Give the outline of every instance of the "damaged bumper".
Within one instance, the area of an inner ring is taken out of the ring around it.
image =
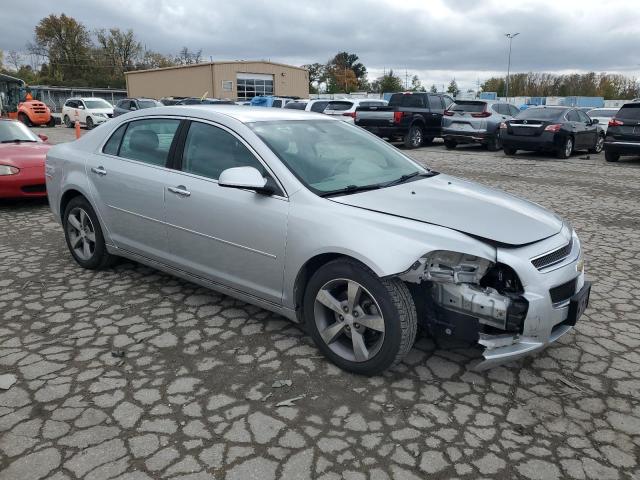
[[[590,283],[585,281],[580,242],[570,227],[565,226],[559,234],[534,244],[516,248],[496,248],[496,263],[487,266],[486,260],[447,252],[426,257],[422,276],[423,296],[427,297],[423,311],[428,327],[433,333],[476,343],[484,348],[482,360],[472,367],[476,370],[483,370],[519,359],[540,351],[570,331],[586,308],[589,300]],[[448,279],[445,273],[452,271]]]

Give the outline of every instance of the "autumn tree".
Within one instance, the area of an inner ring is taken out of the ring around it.
[[[112,28],[108,30],[102,29],[96,31],[96,37],[105,63],[113,65],[117,73],[122,75],[125,71],[133,69],[136,60],[142,52],[142,46],[135,36],[133,30],[122,31],[118,28]]]
[[[188,65],[200,63],[202,58],[202,48],[194,52],[189,50],[185,45],[180,51],[178,55],[175,60],[176,63],[182,65]]]
[[[325,69],[329,92],[334,93],[341,91],[351,92],[360,89],[367,89],[368,85],[367,78],[367,69],[359,60],[358,55],[347,52],[340,52],[333,57],[327,64]]]

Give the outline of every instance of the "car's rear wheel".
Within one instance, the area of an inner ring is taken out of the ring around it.
[[[94,128],[94,123],[91,117],[87,117],[85,123],[86,123],[86,127],[89,131],[90,130]]]
[[[31,126],[31,122],[29,118],[25,113],[21,112],[18,115],[18,119],[19,121],[27,126]]]
[[[557,152],[557,158],[564,159],[569,159],[573,151],[574,143],[572,137],[568,136],[564,140],[561,146]]]
[[[498,134],[497,134],[487,140],[487,149],[492,152],[499,151],[502,147],[501,140]]]
[[[424,135],[421,127],[417,125],[412,125],[409,130],[403,139],[404,145],[407,148],[413,149],[421,146],[423,142]]]
[[[113,264],[116,258],[107,251],[102,230],[95,212],[87,200],[81,196],[76,196],[67,204],[63,217],[63,223],[66,242],[70,252],[76,262],[84,268],[95,270],[105,268]]]
[[[510,155],[511,156],[516,155],[517,151],[517,149],[513,147],[507,146],[503,146],[503,150],[506,155]]]
[[[344,370],[363,375],[376,375],[402,360],[412,346],[415,339],[417,324],[416,308],[410,293],[405,284],[397,279],[383,279],[364,266],[350,259],[339,259],[328,263],[316,271],[307,285],[303,303],[303,312],[308,329],[317,346],[331,361]]]
[[[73,126],[73,125],[68,115],[64,115],[63,120],[64,123],[67,128],[72,128]]]
[[[606,151],[605,152],[605,158],[607,162],[618,162],[620,157],[620,154],[612,152]]]
[[[589,153],[599,154],[603,149],[605,139],[604,135],[600,134],[599,134],[595,145],[593,148],[589,149]]]
[[[458,143],[454,140],[450,139],[445,139],[444,142],[445,148],[449,150],[452,150],[456,148],[457,144]]]

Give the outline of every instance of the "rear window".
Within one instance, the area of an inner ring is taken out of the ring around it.
[[[449,110],[460,112],[467,112],[474,113],[483,112],[485,109],[486,103],[482,102],[462,101],[458,101],[449,107]]]
[[[138,100],[138,104],[140,108],[153,108],[159,105],[159,102],[158,102],[151,100]]]
[[[359,103],[359,106],[365,107],[369,107],[384,106],[384,102],[374,101],[364,101]]]
[[[565,109],[549,108],[530,108],[520,112],[516,117],[518,119],[526,119],[549,120],[554,120],[561,116],[566,111]]]
[[[283,107],[286,109],[292,109],[301,110],[305,110],[306,104],[307,103],[299,102],[290,102]]]
[[[640,103],[635,103],[633,104],[627,104],[622,107],[617,113],[615,117],[619,119],[636,120],[640,120]]]
[[[336,101],[334,102],[330,102],[326,108],[326,110],[343,111],[349,110],[353,105],[353,102],[340,101]]]
[[[389,102],[389,106],[393,107],[397,107],[399,106],[404,107],[425,108],[424,99],[424,95],[416,94],[395,94],[391,96]]]
[[[591,117],[610,117],[614,116],[617,112],[619,110],[615,109],[594,109],[596,110],[591,110],[586,113]]]

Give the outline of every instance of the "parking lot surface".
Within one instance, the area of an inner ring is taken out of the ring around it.
[[[1,480],[89,478],[270,480],[311,478],[361,480],[444,478],[605,479],[640,478],[640,237],[640,159],[606,165],[602,155],[577,154],[566,162],[541,155],[519,155],[513,158],[472,147],[447,152],[440,144],[407,153],[437,170],[481,182],[527,198],[553,210],[571,222],[580,235],[585,252],[588,277],[594,282],[590,307],[573,332],[537,356],[479,374],[466,370],[471,351],[461,346],[449,349],[421,337],[403,364],[381,376],[367,379],[342,372],[326,361],[304,333],[281,317],[137,264],[123,263],[110,270],[95,273],[78,268],[67,251],[62,232],[44,202],[3,202],[0,207],[0,476]],[[58,128],[51,134],[66,136],[73,130]]]

